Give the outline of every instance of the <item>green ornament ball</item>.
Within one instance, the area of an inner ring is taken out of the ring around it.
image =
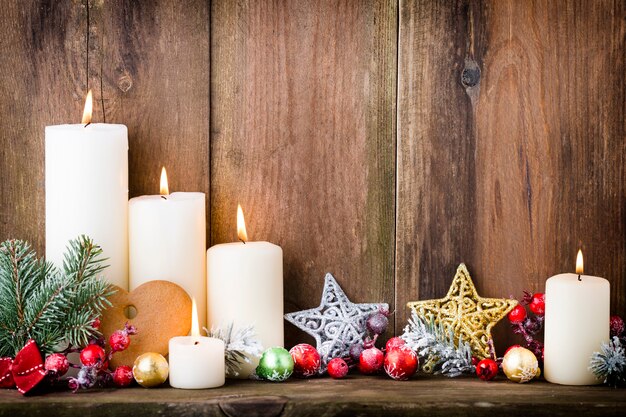
[[[273,347],[264,351],[260,359],[259,364],[256,369],[256,374],[261,378],[274,382],[281,382],[287,380],[292,375],[294,368],[294,362],[290,353],[285,349],[281,347]]]

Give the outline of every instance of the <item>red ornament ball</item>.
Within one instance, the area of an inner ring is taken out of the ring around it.
[[[122,351],[128,348],[130,342],[130,338],[127,331],[120,330],[116,330],[109,338],[109,344],[114,352]]]
[[[132,383],[133,379],[133,375],[132,368],[129,366],[121,365],[123,366],[118,366],[115,370],[113,374],[113,380],[114,384],[120,387],[127,387]]]
[[[414,351],[408,346],[404,345],[387,352],[384,361],[384,369],[387,374],[388,375],[395,380],[408,380],[417,370],[419,362],[418,358]]]
[[[476,366],[476,374],[480,379],[485,381],[489,381],[495,378],[498,372],[498,366],[497,362],[489,358],[487,358],[480,361]]]
[[[390,352],[390,351],[401,347],[406,345],[406,344],[405,340],[400,337],[391,337],[387,342],[385,346],[385,348],[386,352]]]
[[[346,362],[341,358],[333,358],[328,364],[328,368],[327,368],[329,376],[330,376],[334,379],[339,379],[343,378],[348,374],[349,368]]]
[[[91,344],[86,347],[81,351],[80,356],[80,360],[83,365],[88,366],[94,366],[98,364],[104,365],[106,361],[106,356],[105,352],[103,348],[95,344]]]
[[[531,302],[529,303],[529,307],[532,312],[537,315],[541,316],[545,314],[545,294],[543,293],[536,293],[534,294],[533,294]]]
[[[55,353],[48,356],[45,361],[45,369],[47,372],[52,374],[56,377],[60,377],[64,375],[69,369],[69,362],[66,356],[60,353]]]
[[[301,377],[309,377],[314,375],[319,371],[321,364],[320,355],[314,347],[308,344],[298,344],[289,350],[294,362],[294,375]]]
[[[527,314],[527,313],[524,307],[520,305],[518,305],[512,309],[508,314],[508,318],[511,323],[516,324],[520,323],[526,318]]]
[[[366,349],[361,353],[359,363],[359,370],[364,374],[372,374],[378,372],[382,368],[384,360],[384,355],[382,351],[375,347],[370,348]]]
[[[611,337],[616,337],[614,336],[620,337],[624,332],[625,328],[625,324],[623,319],[620,316],[614,315],[610,317],[610,333]]]

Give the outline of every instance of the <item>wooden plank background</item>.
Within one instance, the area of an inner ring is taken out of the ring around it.
[[[28,238],[41,253],[44,245],[43,133],[45,125],[78,121],[87,87],[94,89],[97,121],[124,123],[129,127],[130,196],[156,193],[160,166],[167,166],[172,190],[203,191],[208,195],[208,245],[235,240],[236,202],[243,204],[252,240],[269,240],[284,247],[286,312],[318,305],[324,272],[333,272],[354,302],[385,301],[395,307],[395,332],[399,334],[407,318],[406,301],[443,296],[459,262],[466,262],[482,295],[519,297],[523,288],[541,292],[546,277],[572,269],[577,248],[584,248],[587,273],[607,277],[612,283],[612,312],[626,314],[626,82],[626,9],[622,0],[570,1],[457,0],[311,1],[299,0],[243,2],[195,0],[182,3],[167,1],[95,0],[7,1],[0,10],[0,233],[0,238]],[[307,339],[288,327],[288,344]],[[499,326],[499,339],[503,339],[507,326]]]

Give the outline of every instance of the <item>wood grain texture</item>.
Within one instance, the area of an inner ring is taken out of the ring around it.
[[[280,245],[284,249],[285,312],[319,306],[325,272],[332,272],[354,302],[383,301],[393,304],[394,170],[396,43],[397,10],[395,2],[315,1],[245,2],[215,1],[212,6],[211,89],[212,98],[211,143],[211,244],[236,241],[236,206],[241,202],[251,240],[267,240]],[[287,346],[303,339],[302,333],[288,325]]]
[[[443,295],[456,263],[465,260],[481,293],[488,296],[521,296],[522,290],[543,291],[545,279],[554,274],[573,270],[576,251],[580,245],[586,257],[586,273],[607,277],[612,283],[612,311],[623,314],[626,304],[624,285],[626,277],[626,172],[624,168],[626,153],[624,61],[625,10],[623,2],[546,2],[484,1],[451,6],[448,2],[403,2],[400,35],[400,85],[398,231],[411,227],[417,239],[398,233],[398,258],[397,281],[399,288],[413,290],[417,279],[419,291],[408,296],[424,299]],[[432,26],[452,27],[456,18],[468,29],[454,39],[448,32],[430,40],[437,44],[426,55],[415,28],[427,26],[427,34],[438,33]],[[442,204],[431,196],[445,195],[444,206],[463,198],[468,204],[455,215],[438,215]],[[450,94],[430,93],[432,78],[412,78],[416,68],[425,67],[437,75],[435,85]],[[463,71],[476,63],[481,73],[475,86],[463,85]],[[423,169],[453,159],[460,175]],[[418,134],[441,128],[442,118],[451,126],[439,133],[442,140],[433,144],[433,134]],[[450,246],[435,266],[421,253],[435,253]],[[428,237],[433,227],[442,228],[435,238],[424,241],[420,234]],[[438,10],[421,15],[417,11],[437,5]],[[424,111],[422,103],[434,99],[434,105]],[[499,339],[504,341],[505,327],[501,325]],[[456,146],[461,137],[466,147]],[[461,236],[450,232],[461,229]]]
[[[77,0],[70,0],[62,2],[12,1],[3,2],[0,9],[0,102],[0,240],[15,238],[28,240],[39,253],[43,255],[45,242],[44,229],[45,206],[44,183],[44,129],[46,125],[76,122],[80,121],[87,81],[87,19],[86,4]]]
[[[167,167],[170,191],[197,191],[207,193],[207,206],[209,185],[209,7],[208,2],[203,0],[176,2],[166,0],[139,2],[130,0],[94,1],[90,3],[92,32],[91,40],[99,49],[91,60],[94,72],[99,73],[102,85],[99,92],[94,91],[96,100],[104,105],[104,115],[107,122],[127,124],[129,134],[129,191],[131,197],[148,194],[158,194],[161,166]]]
[[[244,380],[228,380],[224,387],[204,390],[183,390],[164,387],[149,389],[135,387],[120,389],[81,391],[77,394],[66,392],[24,397],[15,390],[0,390],[0,417],[47,416],[52,409],[58,417],[83,416],[103,417],[125,415],[143,416],[164,415],[175,417],[200,416],[230,417],[261,416],[382,416],[480,416],[491,417],[495,415],[520,416],[564,416],[568,415],[601,416],[623,415],[626,399],[622,391],[606,387],[576,387],[551,384],[541,381],[524,384],[515,384],[502,378],[490,382],[487,389],[485,382],[475,378],[453,378],[420,376],[400,383],[383,376],[366,376],[352,375],[344,379],[316,378],[304,380],[293,378],[281,384]]]

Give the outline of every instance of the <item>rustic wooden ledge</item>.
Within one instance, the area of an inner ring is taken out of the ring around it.
[[[575,413],[582,416],[626,415],[626,391],[604,387],[568,387],[539,382],[520,385],[502,379],[489,384],[473,378],[418,377],[410,381],[398,382],[382,377],[353,376],[345,380],[335,381],[327,378],[304,380],[293,379],[285,383],[272,383],[248,381],[228,381],[226,386],[219,389],[194,391],[168,388],[145,389],[141,388],[97,390],[75,394],[63,392],[24,398],[14,390],[0,390],[0,416],[14,417],[25,416],[31,417],[56,415],[63,416],[149,416],[156,415],[177,417],[200,416],[347,416],[356,415],[491,416],[551,416]]]

